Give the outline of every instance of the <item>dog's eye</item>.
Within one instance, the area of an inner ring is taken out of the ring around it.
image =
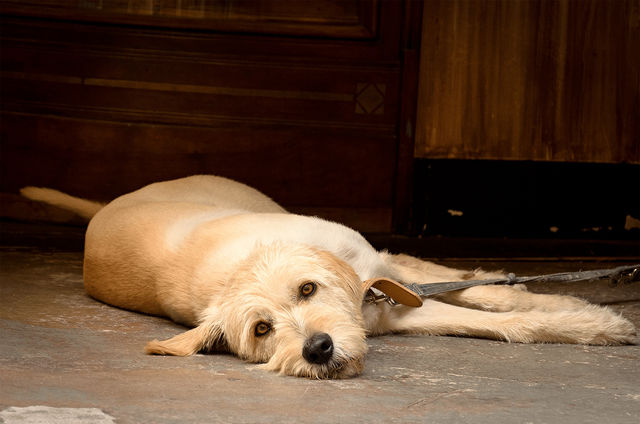
[[[270,332],[271,330],[271,325],[268,323],[264,322],[260,322],[255,326],[254,333],[256,337],[259,337],[264,336]]]
[[[300,295],[303,297],[308,297],[314,294],[316,290],[317,286],[316,283],[312,282],[308,282],[300,286]]]

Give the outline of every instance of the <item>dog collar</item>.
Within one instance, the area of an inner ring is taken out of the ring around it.
[[[385,301],[391,305],[400,304],[413,307],[420,307],[423,303],[420,296],[406,287],[402,284],[393,280],[385,278],[373,278],[363,282],[363,292],[365,293],[364,302],[373,304]],[[375,289],[383,293],[383,295],[376,294],[372,289]]]

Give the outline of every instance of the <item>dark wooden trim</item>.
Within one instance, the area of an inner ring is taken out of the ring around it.
[[[416,117],[417,109],[421,34],[423,6],[423,1],[406,0],[401,51],[402,57],[401,91],[400,95],[401,103],[397,123],[398,127],[396,131],[398,142],[397,165],[395,180],[394,210],[392,227],[396,233],[407,233],[410,229],[410,214],[412,198],[412,183]]]

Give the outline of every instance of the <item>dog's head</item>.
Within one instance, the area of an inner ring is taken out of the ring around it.
[[[363,284],[350,266],[330,253],[309,247],[275,244],[257,247],[238,267],[225,286],[223,293],[214,299],[201,318],[201,324],[192,330],[162,342],[154,341],[147,345],[147,353],[189,355],[201,350],[227,350],[251,362],[262,363],[261,367],[286,374],[314,378],[344,378],[356,375],[362,372],[364,357],[367,350],[366,335],[362,314]]]

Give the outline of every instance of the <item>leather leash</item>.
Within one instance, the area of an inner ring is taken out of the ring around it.
[[[640,281],[640,264],[626,266],[622,266],[610,269],[573,272],[567,272],[534,276],[517,277],[511,273],[504,278],[483,280],[470,280],[422,284],[410,283],[402,283],[403,287],[411,291],[414,296],[426,297],[447,292],[459,290],[482,285],[509,285],[539,282],[589,282],[601,280],[610,280],[614,286],[621,283],[626,284]],[[414,299],[404,291],[393,293],[382,290],[385,294],[377,294],[370,290],[371,287],[380,288],[379,282],[384,281],[388,286],[390,281],[396,285],[401,284],[388,279],[375,279],[365,282],[365,303],[377,303],[385,301],[393,305],[398,303],[417,307],[422,305],[421,300],[418,305]],[[401,295],[399,300],[396,294]]]

